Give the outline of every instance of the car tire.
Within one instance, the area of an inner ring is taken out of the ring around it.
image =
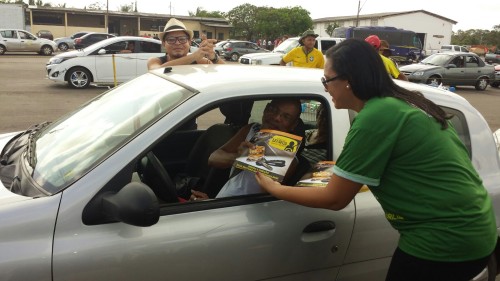
[[[90,72],[84,68],[80,67],[74,67],[68,71],[67,78],[68,85],[72,88],[79,89],[87,88],[89,86],[92,79],[91,78]]]
[[[497,265],[496,257],[495,254],[492,254],[489,259],[488,262],[487,266],[482,272],[472,279],[472,280],[477,281],[495,281],[496,277]]]
[[[69,48],[68,44],[64,43],[60,43],[58,46],[58,49],[61,51],[67,51]]]
[[[490,84],[491,87],[498,88],[500,86],[500,82],[494,82]]]
[[[1,45],[0,46],[0,55],[3,55],[6,51],[6,50],[5,46]]]
[[[239,57],[238,53],[232,53],[230,59],[232,60],[230,61],[234,61],[237,62],[239,58]]]
[[[440,85],[442,80],[441,77],[437,76],[432,76],[427,79],[426,84],[432,85],[432,84],[436,85]]]
[[[40,54],[48,56],[52,55],[53,51],[52,47],[51,47],[47,45],[44,46],[43,45],[40,51]]]
[[[475,85],[475,89],[478,90],[482,91],[486,90],[487,86],[489,85],[489,81],[488,79],[483,77],[478,80],[477,81]]]

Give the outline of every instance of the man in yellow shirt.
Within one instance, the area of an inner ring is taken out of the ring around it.
[[[279,64],[283,66],[292,61],[293,66],[300,67],[317,68],[324,69],[325,60],[322,52],[314,47],[316,40],[317,35],[311,30],[306,30],[302,35],[299,40],[300,46],[297,47],[288,52],[282,59]]]
[[[400,72],[396,66],[393,61],[381,54],[380,53],[381,42],[378,36],[376,35],[370,35],[364,40],[367,42],[375,48],[380,55],[387,71],[389,75],[396,79],[407,81],[408,81],[407,77],[402,73]]]

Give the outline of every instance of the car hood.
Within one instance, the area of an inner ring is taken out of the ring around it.
[[[434,65],[429,65],[418,63],[416,64],[406,65],[399,68],[400,71],[409,72],[423,71],[427,71],[441,68],[443,67]]]
[[[268,58],[273,57],[280,57],[280,58],[285,54],[274,52],[265,52],[261,53],[256,53],[246,54],[242,56],[242,57],[254,59]]]
[[[73,50],[71,51],[70,51],[58,54],[59,55],[54,56],[54,58],[65,58],[81,56],[85,55],[85,53],[79,50]]]
[[[8,187],[5,187],[1,181],[0,184],[0,206],[3,206],[10,203],[18,202],[28,200],[32,198],[30,197],[22,196],[9,191]],[[20,133],[21,132],[14,132],[12,133],[0,134],[0,151],[4,150],[3,149],[10,139],[16,135]]]

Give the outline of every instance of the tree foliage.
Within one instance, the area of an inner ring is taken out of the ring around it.
[[[332,37],[334,29],[338,27],[339,27],[341,26],[337,23],[339,22],[331,22],[333,23],[329,23],[326,28],[325,31],[330,37]]]
[[[300,7],[273,8],[271,7],[258,7],[247,3],[234,8],[227,13],[226,18],[233,27],[232,34],[232,38],[240,38],[248,40],[265,39],[272,40],[287,34],[295,36],[300,34],[306,30],[312,28],[313,24],[312,20],[308,11]]]
[[[104,4],[99,2],[97,2],[90,4],[88,7],[88,9],[93,10],[102,10],[106,7],[105,6]]]
[[[119,7],[119,11],[124,12],[133,12],[134,10],[134,5],[132,4],[126,4],[124,5],[120,5]]]
[[[223,12],[217,11],[208,11],[206,10],[202,7],[197,7],[196,12],[188,11],[189,16],[193,17],[197,17],[216,18],[224,18],[225,16]]]
[[[495,25],[492,30],[473,29],[467,30],[460,30],[457,32],[452,33],[451,44],[458,45],[484,45],[490,47],[495,47],[500,46],[500,25]]]

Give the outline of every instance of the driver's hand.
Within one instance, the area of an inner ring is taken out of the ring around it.
[[[192,193],[190,197],[190,201],[198,201],[210,199],[209,198],[207,194],[200,191],[192,190],[191,189],[191,193]]]

